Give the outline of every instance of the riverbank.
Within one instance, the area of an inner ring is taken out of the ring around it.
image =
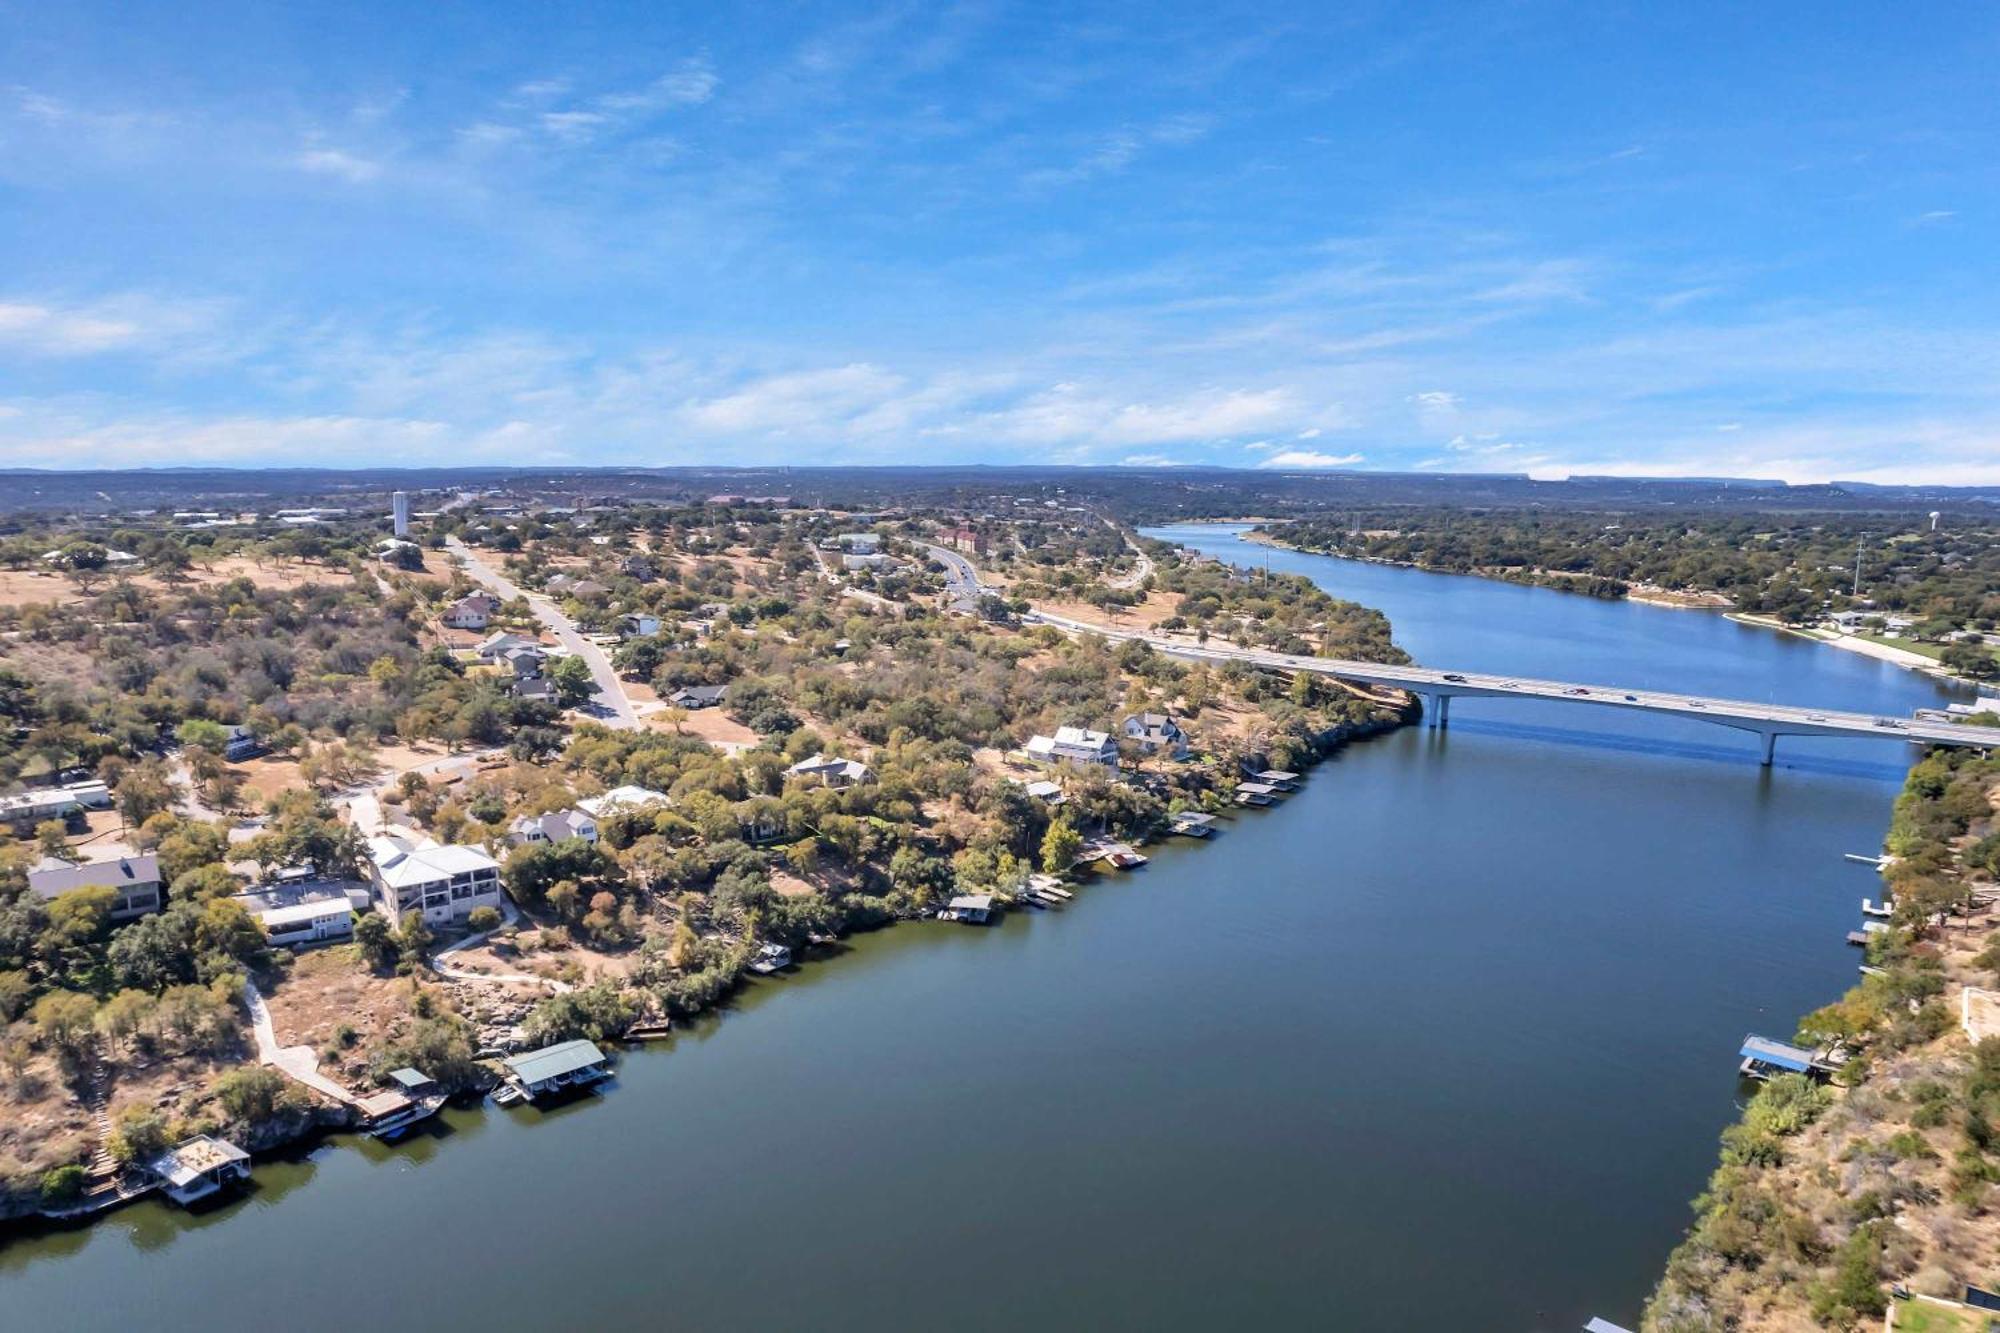
[[[1716,611],[1735,623],[1778,631],[1916,671],[1955,686],[1979,689],[1982,684],[1944,669],[1936,658],[1855,635],[1835,634],[1791,625],[1772,617],[1737,611],[1729,599],[1717,593],[1687,593],[1628,585],[1622,600],[1668,609]],[[1552,578],[1512,577],[1484,570],[1436,570],[1412,562],[1392,561],[1364,555],[1334,554],[1290,543],[1267,531],[1252,528],[1239,534],[1244,541],[1263,546],[1394,568],[1405,568],[1427,573],[1479,578],[1504,583],[1594,596]]]
[[[204,1123],[190,1126],[189,1132],[220,1133],[259,1161],[294,1160],[301,1153],[335,1137],[359,1132],[364,1125],[351,1099],[331,1097],[323,1079],[313,1079],[293,1065],[271,1058],[277,1040],[269,1035],[266,1016],[257,1052],[234,1068],[273,1070],[289,1079],[282,1108],[271,1116],[245,1124]],[[1253,755],[1259,765],[1309,771],[1355,741],[1383,735],[1415,722],[1420,715],[1413,700],[1405,697],[1400,707],[1369,699],[1369,717],[1339,717],[1341,701],[1330,704],[1314,724],[1302,730],[1270,730],[1268,750]],[[27,1192],[0,1199],[0,1243],[22,1236],[86,1227],[110,1213],[152,1196],[149,1185],[108,1191],[94,1197],[56,1201]],[[1214,784],[1186,809],[1230,813],[1229,784],[1245,775],[1238,768],[1251,766],[1252,754],[1232,747],[1227,756],[1214,756]],[[750,978],[740,974],[694,1017],[707,1021],[731,1007],[730,1000]],[[1171,838],[1171,823],[1166,818],[1144,836],[1125,839],[1135,845],[1154,846]],[[1072,868],[1083,885],[1107,881],[1113,873],[1078,866]],[[935,913],[928,910],[884,920],[886,926],[931,920]],[[1016,893],[1000,893],[1001,900],[1009,907],[1047,906]],[[472,1089],[471,1102],[477,1106],[491,1080]],[[253,998],[245,1009],[256,1025],[260,1002]],[[649,1042],[630,1037],[621,1043],[627,1050],[646,1046]],[[426,986],[427,995],[438,995],[436,986]],[[873,928],[853,926],[853,934]],[[1183,808],[1177,800],[1170,812]]]
[[[1870,937],[1862,981],[1840,999],[1800,1019],[1796,1033],[1763,1034],[1833,1054],[1840,1070],[1826,1087],[1804,1074],[1781,1075],[1764,1084],[1723,1138],[1721,1163],[1696,1205],[1696,1223],[1671,1257],[1643,1318],[1642,1333],[1728,1328],[1757,1333],[1869,1325],[1889,1311],[1893,1287],[1944,1300],[1963,1298],[1969,1286],[2000,1291],[2000,1140],[1992,1128],[2000,1096],[2000,891],[1992,883],[1995,797],[2000,797],[2000,761],[1939,753],[1913,766],[1885,843],[1898,859],[1882,869],[1882,898],[1896,900],[1894,923]]]

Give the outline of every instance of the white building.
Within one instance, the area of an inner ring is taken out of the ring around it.
[[[256,910],[252,912],[273,945],[297,947],[344,941],[352,938],[356,911],[344,892],[335,895],[305,898],[293,903]]]
[[[629,613],[622,617],[620,631],[622,636],[630,638],[637,637],[649,637],[659,634],[661,623],[659,616],[648,613]]]
[[[408,912],[421,911],[427,925],[461,924],[471,911],[485,905],[500,910],[504,901],[497,862],[479,847],[442,845],[429,840],[415,841],[406,836],[384,833],[369,839],[371,873],[378,909],[392,921],[400,921]]]
[[[1031,760],[1042,763],[1064,762],[1077,764],[1115,766],[1118,757],[1117,744],[1107,732],[1071,726],[1058,727],[1054,737],[1036,735],[1027,743],[1026,752]]]
[[[498,598],[484,592],[474,592],[452,603],[441,616],[442,622],[449,627],[472,630],[486,629],[493,614],[499,610],[501,604]]]
[[[408,534],[410,521],[409,500],[406,492],[398,490],[391,495],[391,509],[393,529],[393,536],[404,537]]]
[[[859,761],[816,754],[786,769],[787,776],[817,782],[828,788],[841,789],[872,781],[873,775],[868,766]]]
[[[594,817],[579,808],[542,814],[519,816],[510,823],[510,840],[516,845],[548,844],[576,839],[595,844],[599,836],[598,826]]]
[[[619,814],[640,810],[667,806],[672,803],[666,794],[634,785],[626,785],[614,788],[600,796],[577,801],[576,809],[593,819],[600,820]]]
[[[1187,737],[1183,730],[1171,716],[1162,713],[1144,712],[1126,717],[1121,724],[1122,734],[1137,744],[1142,751],[1149,754],[1165,751],[1176,758],[1184,758],[1188,753]]]

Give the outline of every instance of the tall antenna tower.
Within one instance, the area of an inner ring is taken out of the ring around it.
[[[1857,550],[1855,563],[1853,597],[1858,600],[1860,596],[1862,564],[1863,538],[1857,538]]]

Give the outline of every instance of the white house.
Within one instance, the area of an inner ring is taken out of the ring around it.
[[[621,634],[625,637],[650,637],[658,634],[661,628],[661,622],[659,616],[648,613],[628,613],[621,618]]]
[[[501,604],[497,598],[486,592],[474,592],[457,600],[444,610],[440,618],[443,624],[449,627],[470,630],[485,629]]]
[[[52,901],[68,893],[89,888],[110,888],[115,892],[108,919],[117,924],[162,910],[164,899],[163,886],[156,855],[148,854],[81,863],[56,857],[46,857],[27,872],[28,889],[45,901]]]
[[[1107,732],[1071,726],[1058,727],[1053,737],[1036,735],[1027,743],[1026,752],[1031,760],[1042,763],[1066,762],[1075,764],[1115,766],[1118,757],[1117,744]]]
[[[1182,728],[1168,714],[1149,712],[1126,716],[1121,725],[1122,735],[1136,743],[1144,753],[1153,754],[1164,750],[1176,758],[1184,758],[1188,753],[1187,737]]]
[[[600,796],[579,800],[575,809],[595,820],[601,820],[621,813],[671,805],[670,799],[666,794],[634,785],[624,785],[612,789]]]
[[[868,766],[859,761],[816,754],[787,768],[786,776],[817,782],[828,788],[841,789],[872,781],[873,775]]]
[[[476,907],[489,906],[499,910],[505,901],[496,860],[477,847],[438,844],[430,840],[415,841],[406,836],[385,833],[369,839],[370,867],[378,909],[392,921],[400,921],[408,912],[421,911],[427,925],[460,924]]]
[[[353,938],[355,913],[352,903],[344,892],[325,896],[309,896],[288,904],[252,911],[272,944],[295,947],[344,941]]]
[[[536,815],[518,816],[510,825],[510,840],[516,845],[546,844],[578,839],[593,844],[598,841],[598,825],[594,817],[579,808]]]

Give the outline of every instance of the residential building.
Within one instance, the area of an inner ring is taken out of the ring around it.
[[[9,825],[16,833],[24,836],[32,833],[37,824],[52,820],[66,820],[87,810],[109,808],[113,800],[107,785],[97,781],[54,787],[33,789],[0,798],[0,822]]]
[[[696,685],[682,687],[673,691],[668,697],[668,702],[676,706],[693,711],[721,705],[726,699],[727,685]]]
[[[496,631],[478,644],[475,651],[478,656],[487,661],[498,661],[507,653],[516,649],[525,648],[543,651],[539,639],[507,631]]]
[[[650,583],[658,577],[657,567],[651,557],[643,554],[631,554],[621,560],[619,568],[622,573],[640,583]]]
[[[1064,762],[1076,764],[1115,766],[1118,758],[1117,744],[1107,732],[1072,726],[1057,727],[1054,736],[1033,736],[1025,749],[1029,758],[1040,763]]]
[[[595,820],[602,820],[617,815],[650,808],[662,808],[672,804],[667,794],[633,785],[625,785],[609,790],[600,796],[579,800],[576,805],[577,810]]]
[[[229,762],[239,762],[266,754],[269,748],[246,726],[238,725],[230,727],[222,756]]]
[[[304,898],[292,903],[260,909],[252,912],[273,945],[302,948],[320,944],[340,942],[352,939],[356,914],[352,903],[345,892]]]
[[[868,766],[859,761],[817,754],[794,764],[786,770],[787,776],[817,782],[830,789],[843,789],[872,781],[874,776]]]
[[[661,626],[660,617],[649,613],[628,613],[621,618],[620,631],[622,636],[628,638],[653,636],[659,633]]]
[[[598,826],[594,817],[579,808],[534,815],[518,816],[510,825],[510,840],[516,845],[549,844],[575,839],[595,844],[598,840]]]
[[[1151,754],[1166,751],[1175,758],[1184,758],[1188,753],[1187,736],[1171,716],[1162,713],[1144,712],[1126,717],[1121,724],[1121,731],[1126,738],[1135,742],[1144,753]]]
[[[371,873],[378,909],[392,921],[400,921],[409,912],[419,911],[428,925],[460,924],[473,909],[485,905],[499,910],[505,902],[497,862],[480,847],[443,845],[428,839],[416,840],[404,834],[383,833],[369,839]]]
[[[109,888],[115,893],[108,919],[117,924],[159,911],[164,903],[163,886],[156,855],[151,854],[123,856],[92,862],[80,862],[47,856],[27,872],[28,889],[46,902],[71,892],[89,888]]]
[[[475,630],[485,629],[501,604],[497,598],[486,592],[474,592],[457,600],[444,610],[440,618],[443,624],[452,628]]]
[[[857,554],[871,554],[879,551],[881,539],[877,534],[870,532],[852,532],[839,534],[836,540],[841,549]]]

